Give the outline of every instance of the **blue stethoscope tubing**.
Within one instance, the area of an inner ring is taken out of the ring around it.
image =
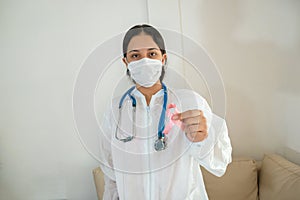
[[[136,104],[136,100],[134,96],[130,93],[135,89],[135,86],[134,86],[124,93],[120,100],[118,108],[119,108],[119,117],[117,126],[115,134],[116,139],[117,139],[124,142],[128,142],[132,140],[135,136],[135,120]],[[124,139],[119,138],[117,135],[117,131],[119,127],[122,110],[123,103],[125,99],[128,96],[131,100],[133,111],[133,121],[134,119],[133,126],[133,132],[132,136],[129,136]],[[166,85],[163,82],[162,85],[163,90],[164,94],[164,97],[162,110],[159,121],[158,130],[158,140],[162,140],[161,141],[165,138],[163,131],[165,127],[165,120],[166,112],[168,97],[168,93]]]

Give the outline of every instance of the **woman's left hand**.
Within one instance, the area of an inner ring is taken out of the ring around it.
[[[200,142],[207,138],[208,135],[206,118],[204,116],[202,111],[200,110],[191,110],[176,114],[171,118],[174,120],[178,120],[182,121],[184,130],[188,139],[193,142]]]

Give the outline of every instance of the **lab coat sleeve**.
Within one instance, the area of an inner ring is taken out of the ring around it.
[[[104,183],[105,181],[104,189],[103,200],[115,200],[119,199],[118,194],[115,175],[112,159],[111,152],[111,139],[113,132],[112,124],[111,123],[112,111],[107,111],[104,115],[102,124],[101,128],[101,132],[99,137],[100,143],[100,158],[101,164],[100,166],[104,174]]]
[[[190,90],[180,90],[179,93],[182,105],[182,111],[197,109],[201,110],[206,118],[208,130],[208,137],[204,140],[200,142],[196,142],[191,144],[189,151],[190,155],[201,165],[213,174],[220,177],[225,173],[227,166],[231,161],[231,157],[232,149],[230,140],[228,134],[227,126],[225,120],[218,116],[212,113],[210,106],[207,102],[202,96],[195,92]]]
[[[116,182],[112,180],[105,174],[104,175],[104,179],[105,185],[104,189],[103,200],[118,200],[119,198],[116,185]]]
[[[204,141],[200,142],[193,143],[190,150],[191,154],[197,162],[210,172],[216,176],[221,177],[226,171],[227,165],[232,161],[231,157],[232,149],[230,140],[228,134],[227,126],[225,120],[221,118],[214,114],[213,114],[211,123],[210,127],[208,131],[208,137]]]

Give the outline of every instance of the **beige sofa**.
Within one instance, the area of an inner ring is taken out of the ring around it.
[[[219,178],[211,174],[203,168],[201,167],[207,192],[210,200],[258,200],[256,199],[265,200],[300,200],[300,166],[295,164],[276,154],[268,154],[264,156],[263,160],[258,162],[250,158],[234,158],[232,163],[228,167],[225,175]],[[94,179],[97,191],[98,199],[102,199],[103,189],[104,184],[103,177],[100,167],[93,170]]]

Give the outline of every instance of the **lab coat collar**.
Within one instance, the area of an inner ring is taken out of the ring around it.
[[[132,95],[136,96],[135,97],[140,99],[144,107],[148,107],[147,104],[145,96],[135,87],[136,88],[132,91]],[[163,96],[164,92],[164,90],[162,89],[160,90],[153,95],[152,96],[150,102],[149,107],[153,107],[152,106],[158,97]]]

